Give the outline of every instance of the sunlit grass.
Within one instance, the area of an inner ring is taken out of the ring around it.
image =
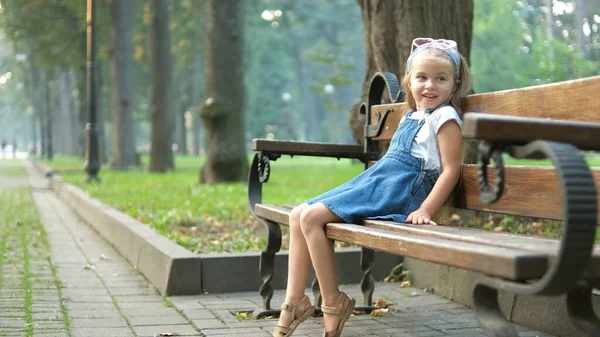
[[[209,185],[198,184],[198,174],[203,158],[193,158],[177,157],[175,165],[180,168],[173,172],[162,174],[149,173],[144,171],[118,171],[102,170],[98,173],[102,181],[100,184],[89,184],[85,182],[86,173],[81,170],[68,170],[64,162],[58,165],[65,168],[61,174],[64,180],[80,187],[94,197],[153,227],[157,232],[170,238],[194,252],[210,252],[260,250],[264,243],[264,235],[259,235],[263,229],[261,225],[253,219],[248,206],[246,182]],[[338,160],[330,158],[297,158],[283,157],[272,163],[271,178],[263,190],[264,202],[278,204],[300,203],[309,198],[332,188],[350,179],[362,171],[362,164],[348,160]]]

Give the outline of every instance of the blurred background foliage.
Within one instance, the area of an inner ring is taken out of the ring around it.
[[[359,7],[354,0],[247,0],[245,10],[245,96],[246,140],[270,135],[276,138],[346,143],[352,142],[348,122],[348,110],[360,94],[365,72],[363,25]],[[473,72],[475,92],[480,93],[597,75],[600,65],[600,0],[474,0],[473,42],[470,58]],[[39,128],[40,110],[34,102],[39,95],[28,89],[32,74],[32,65],[40,69],[52,92],[50,111],[69,109],[77,110],[70,114],[54,112],[53,122],[57,131],[67,124],[63,118],[79,119],[75,128],[83,129],[81,71],[85,66],[85,1],[1,0],[0,28],[3,32],[0,45],[0,138],[15,139],[22,149],[41,138],[33,132]],[[203,100],[203,61],[204,13],[202,1],[179,0],[170,2],[173,66],[174,113],[186,119],[185,127],[177,127],[175,138],[180,153],[200,153],[204,141],[202,136],[193,137],[192,129],[201,130],[201,123],[194,122],[198,107]],[[148,56],[149,1],[134,0],[132,100],[135,123],[136,146],[143,152],[149,144],[150,70]],[[109,78],[109,35],[110,17],[104,1],[98,7],[98,58],[100,78],[99,109],[103,117],[103,135],[110,135],[111,126]],[[72,149],[60,145],[69,142],[56,139],[54,152],[81,156],[82,145]],[[110,136],[103,137],[105,158],[110,158]],[[72,78],[70,86],[61,85],[59,78],[61,72]],[[73,135],[74,142],[81,144],[81,136]],[[61,97],[72,100],[72,104],[61,103]],[[59,133],[52,137],[65,137]]]

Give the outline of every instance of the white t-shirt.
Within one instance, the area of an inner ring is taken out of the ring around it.
[[[432,112],[429,116],[425,117],[425,122],[414,139],[411,146],[411,156],[424,159],[424,170],[435,170],[440,171],[441,163],[439,151],[437,143],[437,134],[442,125],[451,120],[455,120],[462,130],[463,123],[454,107],[447,105]],[[414,111],[410,118],[420,120],[424,118],[424,111]],[[402,123],[406,117],[403,117],[400,123]]]

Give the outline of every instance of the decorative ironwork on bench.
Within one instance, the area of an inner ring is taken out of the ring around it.
[[[499,289],[520,295],[552,295],[567,294],[567,312],[574,323],[589,336],[600,336],[600,322],[591,305],[591,296],[593,287],[598,280],[586,280],[584,274],[589,265],[593,251],[597,221],[597,194],[592,173],[579,149],[569,144],[547,141],[534,141],[524,145],[514,145],[486,143],[479,147],[479,164],[481,199],[487,202],[497,202],[505,192],[504,183],[504,167],[501,156],[504,151],[513,157],[523,159],[550,159],[554,165],[563,193],[563,235],[556,259],[541,279],[530,282],[515,282],[482,275],[476,282],[474,288],[474,307],[477,319],[485,331],[492,337],[519,337],[516,329],[504,316],[500,309],[498,298]],[[486,168],[491,157],[495,159],[498,173],[493,190],[489,191]]]

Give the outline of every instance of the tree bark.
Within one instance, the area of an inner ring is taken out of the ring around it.
[[[361,8],[364,26],[365,47],[367,63],[367,70],[365,75],[361,101],[365,101],[372,76],[377,72],[381,71],[392,72],[401,80],[405,70],[405,63],[410,53],[412,40],[417,37],[428,37],[452,39],[458,43],[459,51],[468,61],[471,47],[473,12],[473,0],[461,0],[449,1],[427,0],[416,1],[408,0],[356,0]],[[358,110],[359,104],[355,104],[350,112],[350,122],[354,139],[359,143],[363,143],[364,121],[364,116],[360,115]],[[473,160],[474,154],[470,146],[468,148],[465,161]]]
[[[44,81],[44,113],[45,117],[44,122],[46,126],[46,144],[44,153],[47,160],[52,161],[54,153],[53,146],[52,116],[50,85],[51,77],[51,72],[46,70]]]
[[[577,0],[575,4],[575,10],[576,14],[575,19],[575,28],[576,40],[578,48],[581,52],[584,57],[587,57],[587,52],[585,46],[585,37],[583,31],[583,26],[586,13],[586,1],[582,0]]]
[[[150,56],[152,68],[151,128],[151,144],[149,172],[165,172],[170,169],[174,169],[172,147],[174,118],[172,109],[171,94],[172,72],[171,47],[169,25],[168,0],[153,0],[151,4],[150,51]]]
[[[111,62],[110,70],[111,78],[111,100],[112,122],[112,156],[111,169],[125,169],[139,165],[135,147],[133,117],[132,107],[131,76],[133,60],[133,13],[131,0],[110,0],[110,10],[112,22],[111,27],[111,48],[110,52]]]
[[[199,99],[202,95],[202,87],[200,75],[201,71],[202,63],[202,56],[198,56],[194,58],[193,65],[193,77],[191,81],[192,85],[191,91],[192,106],[191,110],[192,114],[192,155],[199,155],[201,146],[200,142],[201,136],[201,125],[200,116]]]
[[[58,127],[61,132],[59,133],[61,142],[60,151],[71,156],[78,156],[81,150],[79,147],[78,139],[81,128],[78,122],[77,114],[72,96],[73,89],[72,70],[64,69],[59,72],[57,80],[57,112],[61,115]]]
[[[246,156],[243,106],[244,102],[243,57],[244,36],[243,27],[243,12],[244,0],[209,0],[205,2],[206,16],[206,62],[205,71],[206,97],[201,113],[205,128],[207,159],[200,173],[200,181],[204,183],[211,183],[241,181],[247,179],[248,169],[248,161]]]
[[[190,98],[187,94],[188,89],[191,85],[189,83],[190,79],[181,79],[178,84],[178,94],[175,94],[175,97],[187,97],[184,99],[180,98],[177,102],[175,107],[176,121],[176,133],[178,148],[178,153],[187,154],[187,133],[185,119],[185,113],[189,105]]]

